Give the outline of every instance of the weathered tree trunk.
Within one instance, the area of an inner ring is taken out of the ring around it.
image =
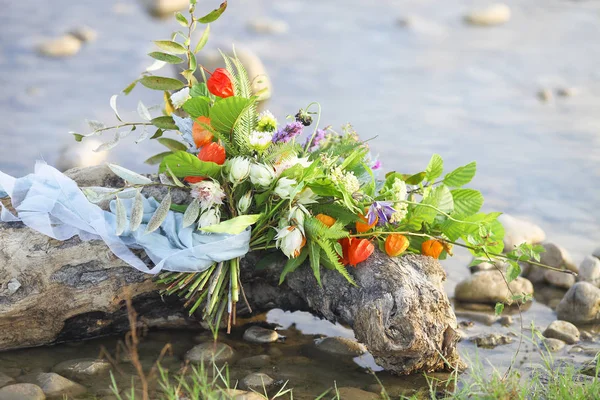
[[[150,276],[133,269],[114,256],[102,241],[83,242],[76,238],[59,242],[31,230],[20,223],[0,223],[0,350],[41,345],[61,341],[86,338],[124,331],[128,328],[124,299],[131,294],[142,325],[150,327],[198,327],[198,322],[188,318],[177,299],[160,299]],[[301,268],[289,276],[283,285],[278,285],[278,277],[283,264],[275,262],[266,269],[257,270],[253,267],[262,254],[249,254],[242,262],[242,279],[246,295],[254,311],[278,307],[288,310],[308,310],[330,320],[346,323],[354,329],[357,339],[364,343],[382,367],[399,374],[446,369],[444,358],[453,365],[461,364],[457,350],[456,319],[443,288],[445,273],[438,262],[430,258],[412,255],[393,260],[377,251],[369,260],[351,271],[358,285],[353,288],[338,272],[325,270],[322,274],[322,288],[317,284],[309,268]],[[117,186],[122,183],[102,167],[70,171],[70,175],[82,186]]]

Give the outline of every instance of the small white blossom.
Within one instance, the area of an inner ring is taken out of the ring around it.
[[[348,193],[352,194],[360,190],[360,184],[357,177],[350,171],[344,172],[341,167],[337,166],[331,170],[330,177],[333,182],[339,186],[345,189]]]
[[[283,199],[291,199],[296,189],[297,182],[293,179],[286,178],[282,178],[278,181],[274,191],[274,193]]]
[[[304,205],[312,204],[317,203],[317,199],[320,197],[314,193],[311,188],[305,188],[300,192],[296,198],[298,203]]]
[[[272,143],[272,137],[273,137],[272,133],[268,132],[254,131],[249,137],[249,143],[253,150],[261,152],[267,149]]]
[[[220,221],[220,212],[216,209],[209,209],[201,214],[199,219],[198,222],[198,227],[201,228],[205,228],[214,225],[218,224]]]
[[[304,222],[305,218],[309,213],[307,209],[302,205],[298,205],[293,207],[290,211],[288,215],[288,223],[296,225],[303,231]]]
[[[276,241],[276,246],[289,258],[294,258],[298,256],[302,248],[306,242],[306,240],[302,232],[298,227],[294,226],[285,226],[279,229],[275,237]]]
[[[251,163],[249,159],[244,157],[239,156],[227,161],[226,169],[228,170],[228,177],[229,181],[235,184],[238,184],[244,181],[249,176],[250,172]]]
[[[397,201],[402,201],[406,200],[407,196],[407,188],[406,183],[402,180],[396,177],[392,185],[392,195],[394,200]]]
[[[198,199],[202,210],[205,210],[214,206],[223,204],[223,200],[225,196],[225,194],[218,182],[208,180],[197,183],[191,184],[192,189],[191,194],[192,197]]]
[[[269,187],[276,177],[275,172],[271,167],[264,164],[253,164],[250,168],[250,179],[253,185],[256,185],[264,188]]]
[[[305,168],[309,167],[312,163],[312,161],[309,161],[308,157],[300,158],[296,156],[292,157],[277,163],[274,165],[276,175],[279,176],[287,169],[293,166],[298,164]]]
[[[189,87],[186,87],[182,89],[172,94],[171,94],[170,98],[174,108],[177,109],[183,106],[184,103],[191,98],[190,93],[189,95],[190,89]]]
[[[252,202],[252,191],[248,191],[244,196],[242,196],[238,202],[237,208],[239,212],[239,213],[243,214],[247,212]]]

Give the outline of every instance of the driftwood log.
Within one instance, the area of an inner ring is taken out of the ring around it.
[[[141,325],[149,327],[178,328],[198,327],[199,323],[186,315],[178,299],[162,299],[157,293],[152,277],[133,269],[114,256],[102,241],[83,242],[76,237],[64,242],[60,242],[33,231],[20,223],[0,223],[0,350],[42,345],[127,331],[128,326],[124,300],[132,295]],[[457,349],[456,319],[443,287],[445,272],[437,261],[431,258],[413,255],[391,259],[377,251],[369,260],[350,272],[358,283],[357,287],[350,286],[341,275],[333,271],[323,271],[321,288],[316,282],[310,268],[302,268],[287,277],[286,283],[278,286],[278,277],[283,265],[276,262],[259,271],[254,266],[262,254],[251,253],[244,258],[241,269],[245,292],[254,312],[277,308],[310,311],[331,321],[346,323],[354,329],[357,339],[365,344],[379,365],[397,374],[448,369],[444,359],[454,366],[461,364]],[[123,184],[104,167],[71,170],[68,174],[82,186],[118,186]],[[161,193],[148,193],[159,197]]]

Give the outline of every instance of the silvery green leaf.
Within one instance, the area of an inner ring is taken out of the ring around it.
[[[146,233],[150,233],[154,231],[159,228],[166,218],[169,212],[171,204],[171,196],[170,191],[164,198],[155,212],[151,218],[148,224],[146,229]]]
[[[118,176],[131,184],[137,185],[138,184],[148,184],[152,183],[152,180],[148,178],[138,174],[132,171],[118,165],[110,163],[106,165]]]
[[[145,120],[150,121],[152,118],[148,109],[142,102],[143,101],[139,101],[137,108],[137,111],[140,117]]]
[[[187,142],[193,152],[198,150],[193,139],[192,131],[193,125],[193,120],[190,118],[182,118],[177,116],[173,113],[172,117],[179,131],[182,135],[182,138]]]
[[[118,95],[113,95],[110,99],[110,105],[114,112],[116,116],[119,121],[122,121],[117,109],[116,98],[117,100]]]
[[[119,191],[119,190],[114,188],[96,187],[82,187],[81,190],[89,201],[96,204],[97,203],[114,198]]]
[[[167,167],[167,171],[170,177],[173,181],[176,186],[181,187],[185,187],[185,186],[176,176],[169,167],[168,165]]]
[[[116,202],[116,230],[115,232],[117,236],[122,235],[125,230],[125,227],[127,223],[127,219],[126,212],[125,208],[120,198],[117,195]]]
[[[103,123],[99,121],[93,120],[86,120],[87,123],[91,131],[92,130],[94,132],[100,129],[102,129],[106,128],[106,125]]]
[[[109,141],[102,144],[95,149],[94,152],[98,152],[107,151],[113,148],[118,144],[121,139],[127,136],[128,136],[131,131],[119,131],[121,132],[116,132],[113,139]]]
[[[184,228],[189,226],[193,224],[198,218],[200,213],[200,204],[198,200],[199,199],[194,199],[190,204],[186,210],[183,216],[183,226]]]
[[[130,222],[130,229],[132,232],[137,230],[142,222],[144,211],[143,203],[143,199],[141,191],[137,190],[135,195],[135,199],[133,205],[131,213]]]
[[[141,127],[142,131],[137,140],[136,139],[136,144],[141,142],[145,140],[149,137],[151,132],[145,127],[147,126],[143,126]]]
[[[158,174],[159,180],[163,185],[171,185],[171,186],[175,185],[171,178],[164,173]]]
[[[155,60],[153,64],[146,68],[147,73],[148,72],[151,72],[156,71],[167,65],[167,63],[163,61],[157,60]]]

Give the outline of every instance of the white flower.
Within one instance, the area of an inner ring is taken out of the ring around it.
[[[253,184],[264,188],[269,187],[275,178],[276,177],[273,168],[263,164],[253,164],[250,169],[250,179]]]
[[[273,134],[269,132],[254,131],[249,137],[249,142],[251,147],[255,150],[260,152],[265,150],[272,144],[272,140]]]
[[[249,176],[251,163],[249,159],[244,157],[239,156],[235,157],[227,162],[228,177],[229,181],[235,184],[238,184],[242,182]]]
[[[252,191],[248,191],[244,196],[242,196],[238,202],[237,208],[240,214],[244,214],[249,208],[252,202]]]
[[[191,98],[190,93],[189,95],[190,89],[189,87],[186,87],[182,89],[172,94],[171,94],[170,98],[174,108],[177,109],[181,107],[185,102]]]
[[[275,164],[274,168],[277,176],[281,176],[282,172],[291,167],[298,164],[305,168],[309,167],[313,162],[308,160],[308,157],[302,158],[295,156],[292,157],[287,159],[279,162]]]
[[[288,222],[291,224],[297,225],[301,231],[304,231],[304,222],[305,216],[309,214],[308,210],[302,205],[298,205],[293,207],[290,211],[288,215]]]
[[[402,201],[406,200],[407,196],[407,190],[406,183],[402,180],[396,177],[392,185],[392,195],[394,200],[397,201]]]
[[[258,115],[257,129],[262,132],[274,132],[277,128],[277,121],[273,114],[267,110]]]
[[[338,165],[331,170],[330,177],[333,182],[344,189],[349,193],[352,194],[360,190],[360,184],[357,177],[350,171],[345,172]]]
[[[225,194],[218,182],[208,180],[190,185],[192,186],[191,196],[199,200],[202,211],[212,207],[216,204],[219,205],[223,204],[223,200],[225,196]]]
[[[292,199],[293,193],[296,189],[296,180],[287,178],[282,178],[278,181],[274,191],[274,193],[283,199]]]
[[[305,205],[317,203],[317,199],[320,197],[314,193],[310,188],[304,188],[298,195],[296,199],[299,204]]]
[[[199,219],[198,222],[198,227],[201,228],[205,228],[214,225],[218,224],[220,221],[220,212],[216,209],[209,209],[201,214]]]
[[[397,211],[390,216],[389,221],[389,222],[393,224],[397,224],[403,220],[407,214],[408,205],[405,203],[396,203],[393,208]]]
[[[294,226],[285,226],[279,229],[275,237],[276,241],[276,246],[289,258],[294,258],[298,256],[300,252],[306,241],[302,232],[298,227]]]

